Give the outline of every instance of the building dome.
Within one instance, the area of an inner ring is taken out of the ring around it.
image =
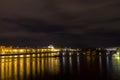
[[[48,48],[54,48],[54,46],[53,45],[49,45]]]

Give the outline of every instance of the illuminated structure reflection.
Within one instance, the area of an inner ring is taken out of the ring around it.
[[[14,57],[8,58],[4,57],[6,58],[1,58],[0,61],[0,80],[24,80],[28,78],[32,75],[33,76],[41,75],[41,77],[45,75],[46,74],[45,71],[47,71],[51,74],[58,74],[59,72],[59,59],[57,58],[26,58]]]

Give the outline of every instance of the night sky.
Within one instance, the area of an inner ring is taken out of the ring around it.
[[[120,46],[120,0],[0,0],[0,44],[3,45],[25,46],[46,46],[50,44],[52,44],[59,47],[107,47]]]

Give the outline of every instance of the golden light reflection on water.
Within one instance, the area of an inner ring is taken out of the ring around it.
[[[46,72],[44,71],[46,71],[52,74],[56,74],[59,73],[60,69],[60,63],[58,58],[26,58],[22,57],[24,58],[18,57],[0,57],[0,80],[23,80],[26,76],[26,78],[31,76],[32,74],[32,76],[41,75],[41,76],[45,75]]]

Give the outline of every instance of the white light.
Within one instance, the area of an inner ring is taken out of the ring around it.
[[[120,54],[117,50],[117,55],[119,55]]]
[[[54,49],[54,46],[53,45],[49,45],[48,48],[50,48]]]
[[[116,48],[106,48],[106,50],[111,51],[116,51],[118,49]]]

